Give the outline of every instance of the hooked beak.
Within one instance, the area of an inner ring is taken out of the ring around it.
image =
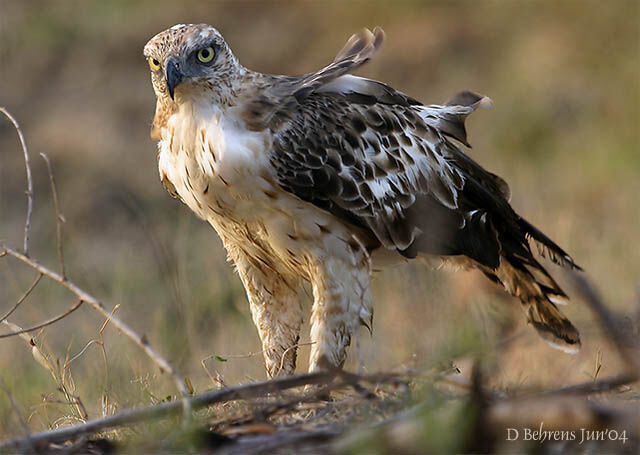
[[[166,76],[166,80],[169,93],[172,100],[174,99],[175,88],[183,81],[184,77],[182,73],[180,72],[177,60],[174,58],[169,58],[166,64],[165,72]]]

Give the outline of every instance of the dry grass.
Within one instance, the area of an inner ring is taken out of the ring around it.
[[[640,258],[634,239],[640,237],[638,125],[640,121],[640,32],[637,26],[638,2],[621,0],[612,2],[406,3],[392,6],[382,2],[333,3],[167,2],[152,8],[152,2],[64,2],[42,6],[33,2],[3,2],[0,18],[0,101],[20,120],[33,157],[45,151],[53,164],[64,228],[66,275],[139,332],[191,382],[196,392],[264,377],[261,356],[259,346],[242,288],[213,232],[165,194],[157,179],[154,144],[147,138],[154,102],[141,49],[148,38],[172,23],[202,21],[217,25],[245,65],[264,72],[301,73],[323,66],[349,35],[363,26],[382,25],[389,38],[383,51],[361,74],[383,80],[425,102],[440,102],[464,88],[492,96],[496,108],[476,114],[468,121],[473,157],[511,183],[514,207],[574,255],[622,320],[621,331],[628,333],[633,355],[638,355]],[[386,371],[402,366],[422,371],[454,361],[466,381],[471,381],[471,364],[479,355],[483,359],[485,387],[508,392],[522,387],[546,389],[619,374],[626,366],[583,303],[576,298],[566,310],[583,334],[584,350],[572,357],[547,348],[525,324],[517,304],[498,293],[477,274],[436,272],[411,264],[379,274],[375,282],[376,313],[372,335],[360,333],[360,348],[365,372]],[[175,384],[100,315],[83,306],[68,317],[29,336],[29,344],[19,337],[0,340],[0,376],[9,395],[0,391],[0,439],[43,430],[162,401],[176,394]],[[23,245],[25,178],[15,132],[7,121],[0,123],[0,239],[8,245]],[[55,269],[58,261],[56,211],[48,193],[50,183],[45,162],[32,159],[35,198],[31,246],[32,256]],[[29,327],[63,312],[72,302],[68,293],[51,281],[42,280],[8,319],[19,327]],[[40,275],[9,258],[0,259],[0,314],[8,312]],[[424,421],[452,422],[436,411]],[[138,429],[113,433],[111,437],[132,437]],[[550,270],[576,295],[557,267]],[[309,347],[303,345],[300,355],[302,372]],[[353,354],[346,369],[357,369]]]

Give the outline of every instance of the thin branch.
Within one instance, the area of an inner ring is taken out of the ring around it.
[[[79,299],[78,302],[64,312],[48,320],[29,328],[4,334],[0,334],[0,339],[18,335],[24,333],[31,332],[52,324],[59,321],[64,318],[70,314],[78,308],[84,303],[82,299]]]
[[[588,304],[599,320],[605,331],[615,346],[619,354],[632,374],[636,379],[640,378],[640,364],[637,360],[635,355],[629,351],[628,346],[631,344],[626,334],[621,331],[615,317],[603,302],[599,296],[594,286],[586,276],[573,272],[568,274],[574,286],[581,295],[584,301]]]
[[[49,355],[40,348],[33,338],[25,333],[22,333],[18,335],[27,345],[34,360],[41,366],[50,373],[55,382],[59,383],[56,371],[52,363],[49,359]],[[21,331],[23,328],[15,324],[4,320],[0,322],[4,325],[6,325],[14,331]]]
[[[632,384],[638,382],[638,378],[634,374],[627,373],[611,376],[597,380],[591,380],[581,383],[565,386],[559,388],[548,390],[544,390],[520,389],[511,391],[507,394],[506,392],[497,392],[501,394],[495,397],[505,401],[514,401],[550,397],[584,396],[604,392],[610,392],[620,387]],[[445,378],[443,382],[445,382],[463,387],[468,388],[464,383],[460,382],[456,384],[449,378]]]
[[[182,379],[166,360],[155,351],[150,345],[146,337],[138,335],[135,331],[111,313],[105,308],[104,304],[66,278],[19,252],[7,246],[0,245],[6,254],[11,256],[21,261],[32,268],[65,287],[73,293],[81,300],[88,304],[107,318],[124,334],[140,347],[141,347],[150,359],[156,363],[162,372],[165,371],[169,373],[174,380],[177,388],[185,398],[190,395]],[[187,408],[188,404],[185,400],[185,415],[188,416],[191,411]]]
[[[246,354],[234,354],[226,355],[212,354],[207,356],[201,360],[202,365],[207,361],[215,358],[220,361],[219,359],[225,359],[222,361],[226,361],[228,359],[237,359],[248,358],[256,356],[265,353],[266,349],[260,351],[250,352]]]
[[[228,359],[239,358],[248,358],[256,356],[263,353],[267,351],[267,349],[260,350],[262,351],[251,352],[247,354],[221,355],[216,354],[212,354],[208,356],[201,360],[201,364],[210,378],[214,382],[220,382],[213,379],[207,367],[206,366],[206,362],[214,358],[218,360],[223,359],[223,361],[227,361]],[[284,361],[286,356],[288,352],[301,346],[306,346],[315,344],[317,342],[306,342],[304,343],[297,343],[286,348],[282,355],[278,371],[274,375],[274,377],[278,377],[284,366]]]
[[[40,272],[35,280],[32,284],[17,302],[4,316],[0,317],[0,321],[5,320],[23,303],[37,285],[43,276]]]
[[[58,257],[62,277],[66,280],[65,263],[64,265],[63,248],[62,225],[64,219],[60,211],[55,181],[49,158],[45,153],[40,153],[47,166],[54,205],[56,220],[56,241]]]
[[[609,377],[594,381],[589,381],[539,393],[538,395],[545,396],[587,395],[595,393],[610,391],[622,386],[632,384],[638,381],[638,377],[633,374],[628,373]]]
[[[103,359],[105,368],[105,376],[104,383],[105,385],[109,384],[109,372],[107,355],[105,347],[105,342],[104,338],[103,333],[108,324],[111,319],[107,317],[104,322],[99,331],[100,343],[99,343],[103,355]],[[120,304],[116,304],[110,314],[112,317],[120,306]]]
[[[101,342],[97,340],[93,339],[92,338],[81,350],[81,351],[70,359],[65,362],[64,367],[65,369],[69,367],[71,363],[84,354],[84,353],[91,345],[96,344],[100,345]]]
[[[324,392],[351,386],[359,382],[365,382],[375,384],[383,382],[393,382],[398,380],[399,375],[383,374],[360,376],[336,370],[328,372],[317,372],[285,377],[210,391],[198,395],[185,398],[194,410],[217,403],[263,397],[267,394],[278,392],[306,385],[325,385]],[[82,435],[88,435],[111,428],[157,419],[180,413],[182,404],[176,400],[140,409],[124,411],[108,417],[92,420],[80,425],[34,434],[29,438],[13,439],[0,444],[0,450],[13,449],[19,449],[29,443],[35,446],[42,447],[46,444],[63,442]]]
[[[69,404],[75,405],[78,412],[81,416],[82,422],[86,422],[88,418],[88,413],[80,397],[69,392],[62,383],[62,387],[59,388],[58,391],[62,392],[67,398],[69,400]]]
[[[81,435],[91,434],[111,428],[165,417],[179,413],[183,405],[178,401],[155,405],[140,409],[124,411],[105,418],[92,420],[80,425],[34,434],[28,438],[13,439],[0,444],[0,450],[6,450],[12,448],[19,449],[29,443],[39,446],[46,444],[65,441]],[[310,384],[326,384],[335,376],[331,373],[312,373],[275,379],[251,384],[246,384],[224,389],[218,389],[194,396],[186,398],[194,410],[216,403],[259,397],[271,392],[276,392]]]
[[[325,400],[331,390],[335,389],[334,384],[329,384],[316,388],[312,388],[311,392],[298,396],[291,394],[292,398],[289,398],[282,401],[278,401],[271,403],[266,403],[258,409],[255,409],[251,412],[252,420],[259,420],[266,421],[267,418],[279,412],[293,409],[302,404],[321,400]]]
[[[18,123],[15,119],[4,107],[0,107],[0,113],[4,114],[13,124],[16,130],[20,140],[24,155],[27,180],[27,212],[24,231],[24,239],[23,248],[25,257],[29,257],[29,239],[32,215],[33,211],[33,184],[28,150],[26,144],[22,131]]]

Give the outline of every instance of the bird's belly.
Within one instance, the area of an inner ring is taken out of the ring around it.
[[[226,246],[242,250],[246,255],[257,258],[276,269],[304,276],[308,279],[308,271],[311,264],[330,257],[342,257],[347,261],[353,260],[352,248],[359,248],[353,234],[348,227],[327,213],[279,188],[275,187],[271,190],[253,192],[252,198],[239,200],[234,207],[227,205],[224,209],[212,211],[206,219],[214,228],[223,240]]]
[[[350,228],[328,213],[284,190],[271,178],[268,166],[256,160],[242,163],[235,157],[235,166],[220,160],[216,162],[194,159],[193,154],[182,154],[164,155],[161,149],[159,160],[160,177],[170,183],[182,201],[197,215],[211,224],[221,237],[227,248],[240,249],[246,254],[268,263],[279,269],[286,268],[292,272],[304,274],[310,261],[322,260],[322,257],[343,256],[345,260],[351,260],[354,236]]]

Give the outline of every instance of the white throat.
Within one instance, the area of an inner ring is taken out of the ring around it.
[[[250,201],[256,189],[264,185],[256,184],[256,176],[265,175],[269,165],[267,153],[270,145],[266,134],[248,131],[243,128],[234,108],[223,109],[216,105],[196,101],[181,103],[177,111],[171,116],[162,132],[158,156],[160,177],[169,180],[182,200],[201,217],[210,221],[210,211],[205,208],[213,202],[231,210],[239,201]]]

